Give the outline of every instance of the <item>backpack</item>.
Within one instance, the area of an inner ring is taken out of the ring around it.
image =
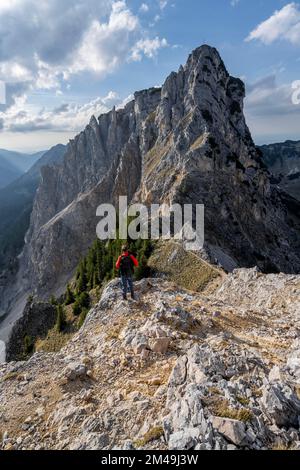
[[[122,255],[121,261],[120,264],[120,273],[124,275],[132,275],[133,273],[133,262],[130,257],[130,255]]]

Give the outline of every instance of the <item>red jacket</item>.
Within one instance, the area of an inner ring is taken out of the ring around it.
[[[139,264],[137,260],[133,255],[128,252],[123,252],[122,255],[119,256],[117,261],[116,264],[116,269],[118,269],[120,268],[120,264],[121,262],[122,256],[129,256],[133,262],[136,268],[137,266],[138,268]]]

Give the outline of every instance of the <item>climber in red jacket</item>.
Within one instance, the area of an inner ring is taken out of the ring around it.
[[[122,285],[123,295],[123,299],[126,300],[127,298],[127,291],[130,290],[132,299],[135,299],[132,276],[134,271],[134,267],[138,267],[139,264],[136,258],[130,253],[127,245],[122,245],[122,253],[119,257],[116,263],[116,269],[120,271]]]

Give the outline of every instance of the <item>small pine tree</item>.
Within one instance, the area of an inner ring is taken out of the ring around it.
[[[83,310],[81,312],[78,323],[79,328],[81,328],[85,320],[88,313],[88,309],[87,308],[83,308]]]
[[[87,280],[86,265],[86,261],[84,260],[80,263],[79,270],[79,274],[77,282],[77,293],[79,294],[87,289]]]
[[[96,268],[94,272],[94,276],[93,281],[94,287],[100,286],[99,285],[100,283],[98,273],[98,269]]]
[[[144,254],[140,257],[139,262],[139,266],[136,268],[134,276],[135,280],[140,280],[148,276],[149,269],[147,264],[147,260]]]
[[[70,285],[68,284],[66,289],[65,300],[65,305],[69,305],[73,303],[75,301],[75,297],[73,291],[71,289]]]
[[[100,285],[102,282],[105,274],[104,267],[104,245],[102,241],[98,240],[97,240],[95,246],[96,244],[96,262],[95,277],[95,281],[96,285]]]
[[[78,297],[73,305],[72,310],[73,308],[73,313],[75,316],[79,316],[81,312],[81,308],[82,310],[79,299]]]
[[[90,304],[90,300],[89,296],[87,292],[84,292],[80,294],[79,298],[79,302],[82,308],[88,308]]]
[[[49,301],[51,305],[56,306],[57,306],[57,302],[58,304],[57,300],[54,295],[52,295]]]
[[[88,309],[90,305],[90,298],[87,292],[84,292],[77,296],[75,303],[73,305],[73,314],[76,316],[80,315],[83,309]]]
[[[63,306],[60,304],[58,304],[57,307],[56,312],[57,310],[56,324],[56,328],[58,332],[64,331],[63,330],[64,328],[66,323],[65,312]]]
[[[31,336],[27,335],[24,338],[24,352],[26,356],[32,353],[34,349],[34,342]]]

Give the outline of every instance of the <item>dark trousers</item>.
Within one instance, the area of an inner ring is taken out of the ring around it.
[[[128,291],[129,292],[130,292],[132,297],[134,297],[133,280],[131,275],[129,274],[121,274],[121,279],[123,295],[126,296]]]

